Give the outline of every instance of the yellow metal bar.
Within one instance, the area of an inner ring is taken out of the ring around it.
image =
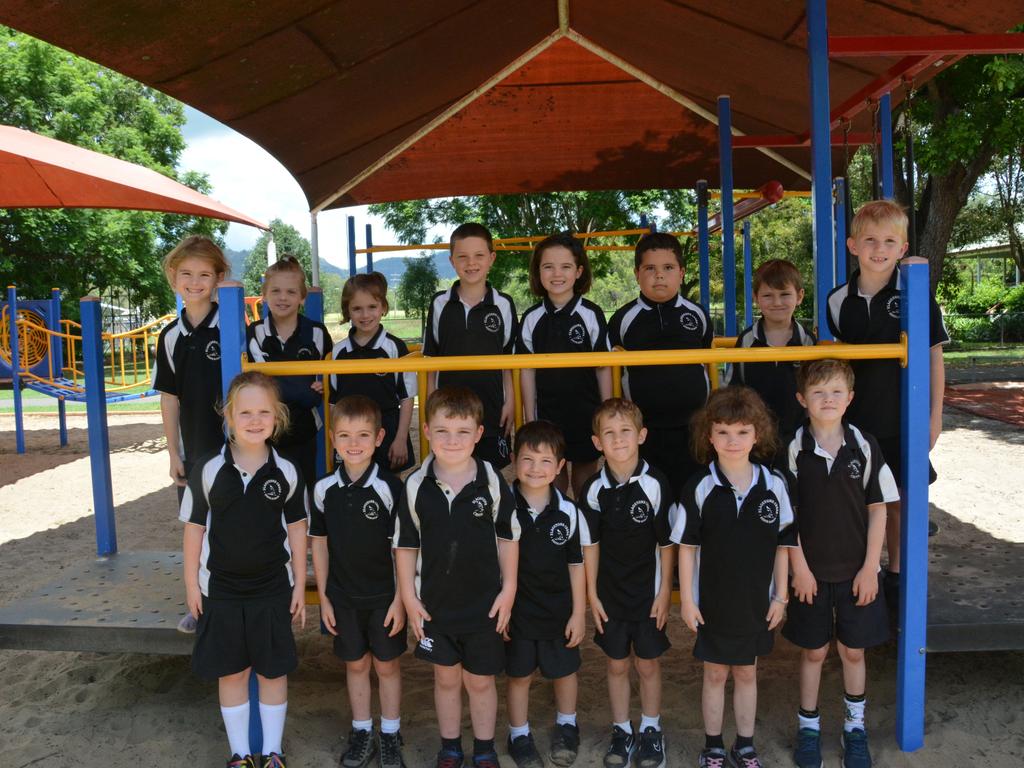
[[[762,198],[762,194],[755,189],[754,191],[734,192],[733,199],[758,199]],[[783,198],[807,198],[811,196],[810,191],[794,190],[788,190],[783,192]],[[712,199],[720,199],[722,194],[718,191],[714,191],[709,194]]]
[[[611,366],[612,378],[612,397],[618,398],[622,398],[622,367],[618,365]],[[621,352],[626,351],[621,347],[617,346],[613,348],[613,352]]]
[[[491,370],[534,368],[571,368],[625,365],[634,366],[645,365],[696,364],[739,362],[801,361],[830,358],[854,360],[865,359],[894,359],[903,362],[906,358],[906,343],[887,344],[840,344],[812,346],[700,349],[514,355],[457,356],[427,358],[410,356],[394,359],[354,359],[255,363],[242,362],[242,370],[259,370],[271,376],[306,375],[318,373],[341,374],[440,371]]]

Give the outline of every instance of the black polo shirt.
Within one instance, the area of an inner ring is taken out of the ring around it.
[[[526,311],[522,318],[516,350],[519,354],[609,351],[607,331],[603,310],[585,298],[576,296],[561,308],[556,308],[547,297]],[[591,416],[601,401],[594,368],[567,368],[563,369],[537,369],[535,374],[537,405],[536,417],[575,427],[582,421],[588,435]]]
[[[837,340],[851,344],[896,343],[900,340],[900,288],[900,274],[897,267],[886,285],[872,297],[864,297],[858,292],[859,270],[855,270],[847,283],[832,290],[828,296],[828,326]],[[855,374],[855,397],[846,414],[846,419],[883,441],[900,436],[900,363],[896,360],[850,360]],[[941,312],[933,296],[929,296],[929,346],[949,343],[949,338],[943,323]]]
[[[318,360],[324,359],[332,346],[332,340],[324,324],[298,314],[296,329],[288,339],[282,340],[278,334],[272,316],[269,312],[262,321],[249,324],[246,329],[246,353],[250,362],[268,362]],[[314,375],[280,376],[276,378],[281,390],[282,399],[289,408],[290,421],[288,437],[291,443],[303,443],[313,438],[322,424],[318,409],[323,397],[310,387],[318,377]]]
[[[808,425],[801,427],[788,447],[788,467],[796,482],[795,500],[800,543],[811,571],[817,579],[828,582],[840,582],[853,579],[862,566],[866,555],[869,505],[900,500],[895,480],[874,438],[847,423],[844,427],[844,441],[835,458],[819,446]]]
[[[713,335],[710,319],[702,306],[679,296],[662,303],[653,302],[642,295],[615,311],[608,325],[610,344],[629,350],[656,350],[710,348]],[[622,370],[622,387],[624,395],[640,407],[648,427],[684,427],[688,425],[691,414],[705,403],[710,388],[705,366],[698,364],[665,366],[628,366]]]
[[[296,466],[271,447],[268,461],[252,476],[234,463],[229,444],[225,444],[220,451],[203,458],[192,470],[180,507],[179,520],[205,528],[200,559],[199,582],[202,593],[211,598],[258,598],[290,591],[294,583],[287,532],[288,525],[307,519],[306,495],[301,475]],[[299,567],[305,568],[305,553],[298,553]]]
[[[787,437],[793,434],[803,421],[805,413],[796,398],[796,372],[800,363],[790,361],[778,362],[738,363],[727,366],[726,383],[732,385],[745,385],[754,389],[777,418],[780,434]],[[754,324],[740,333],[737,339],[736,348],[764,348],[769,346],[763,330],[763,319],[759,318]],[[794,319],[791,328],[791,335],[785,346],[813,346],[817,343],[814,335],[806,330]]]
[[[678,544],[700,547],[693,583],[695,600],[708,627],[717,634],[736,636],[756,634],[764,631],[770,600],[775,588],[773,576],[777,546],[797,546],[797,535],[792,508],[784,479],[760,465],[754,465],[751,487],[735,489],[715,462],[688,481],[674,510],[674,524],[670,539]],[[788,585],[778,585],[779,592],[784,593]]]
[[[395,595],[394,569],[391,548],[395,512],[402,490],[402,481],[373,462],[358,479],[350,479],[343,464],[339,463],[336,471],[318,481],[314,488],[309,536],[328,538],[329,569],[326,593],[333,604],[349,608],[368,609],[389,607]]]
[[[161,331],[157,342],[152,388],[163,393],[176,396],[179,402],[179,431],[181,443],[179,453],[185,462],[191,465],[205,455],[220,448],[224,442],[223,420],[215,407],[222,397],[221,356],[218,303],[213,303],[208,315],[194,328],[184,312]]]
[[[375,401],[383,413],[397,411],[402,400],[415,397],[417,390],[417,380],[416,373],[375,373],[330,375],[331,403],[336,402],[342,397],[353,395],[363,395]],[[332,356],[334,360],[351,359],[396,359],[408,355],[408,347],[403,340],[387,332],[381,326],[375,335],[364,345],[358,344],[351,330],[348,336],[334,345]]]
[[[514,483],[513,488],[517,517],[521,532],[520,540],[517,591],[511,619],[510,633],[514,638],[563,640],[566,625],[572,613],[573,605],[569,569],[583,564],[578,525],[579,514],[576,504],[552,486],[547,506],[542,511],[531,508]]]
[[[443,633],[471,633],[493,629],[495,621],[487,616],[501,588],[501,575],[498,557],[497,538],[518,542],[520,530],[511,491],[501,475],[487,462],[476,458],[477,477],[457,493],[436,477],[432,454],[422,465],[407,477],[405,489],[398,506],[393,543],[396,548],[418,549],[416,584],[418,596],[431,616],[431,626]]]
[[[517,317],[513,300],[507,295],[495,290],[488,284],[485,295],[479,303],[471,307],[461,300],[458,293],[459,282],[457,279],[450,289],[435,294],[428,311],[423,342],[423,354],[428,356],[482,355],[512,354],[517,333]],[[437,386],[465,386],[475,391],[483,403],[485,434],[489,436],[498,434],[501,409],[505,400],[502,371],[455,371],[438,373]]]
[[[661,548],[671,546],[669,514],[672,498],[669,482],[661,472],[641,459],[631,476],[623,483],[617,483],[605,466],[588,481],[581,492],[580,542],[582,546],[601,544],[597,582],[598,595],[608,616],[621,621],[640,621],[648,618],[661,581]]]

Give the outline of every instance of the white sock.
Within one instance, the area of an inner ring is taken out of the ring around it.
[[[576,726],[576,713],[567,714],[560,712],[556,712],[556,725],[569,725]]]
[[[352,720],[352,729],[356,731],[362,730],[365,731],[372,731],[373,722],[372,718],[365,720]]]
[[[799,729],[809,729],[817,731],[820,731],[820,716],[806,717],[798,711],[798,725]]]
[[[633,731],[631,722],[627,720],[627,721],[620,723],[613,723],[613,725],[618,727],[626,733],[632,735]]]
[[[267,755],[274,753],[282,754],[282,741],[287,709],[287,701],[280,704],[267,704],[260,702],[259,706],[263,737],[262,754]]]
[[[527,736],[530,732],[529,722],[528,721],[521,726],[509,725],[510,740],[513,740],[521,736]]]
[[[844,696],[845,717],[844,726],[844,732],[849,732],[855,729],[865,730],[864,712],[866,701],[862,700],[854,703]]]
[[[401,718],[399,717],[392,719],[386,718],[382,716],[380,722],[380,732],[384,734],[390,734],[399,732],[400,728]]]
[[[660,730],[660,715],[651,717],[643,714],[640,725],[640,732],[643,733],[648,727],[652,727],[656,730]]]
[[[250,754],[249,739],[249,725],[250,707],[249,702],[231,707],[221,706],[221,711],[231,751],[240,757]]]

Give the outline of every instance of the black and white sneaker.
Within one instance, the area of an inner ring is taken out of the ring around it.
[[[729,753],[729,757],[730,765],[736,768],[763,768],[756,751],[753,746],[738,748],[734,746]]]
[[[544,763],[535,745],[532,733],[528,733],[515,738],[509,737],[508,744],[508,752],[518,768],[544,768]]]
[[[641,733],[639,747],[635,760],[636,768],[664,768],[665,763],[664,740],[662,730],[649,726]]]
[[[341,755],[340,764],[343,768],[366,768],[376,753],[376,742],[374,730],[352,729],[348,738],[348,749]]]
[[[712,747],[703,749],[700,753],[698,759],[698,768],[726,768],[727,754],[724,748]]]
[[[613,726],[611,740],[603,761],[605,768],[624,768],[629,765],[631,759],[636,749],[636,739],[632,732],[627,733],[618,726]]]
[[[580,743],[580,731],[578,725],[566,724],[556,724],[552,732],[550,752],[551,762],[563,768],[573,765],[577,757]]]
[[[402,752],[403,742],[400,732],[386,733],[378,733],[378,751],[380,758],[380,768],[406,768]]]

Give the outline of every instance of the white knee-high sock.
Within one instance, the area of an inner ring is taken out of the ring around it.
[[[261,701],[259,705],[263,736],[263,743],[262,754],[267,755],[274,753],[282,754],[282,741],[287,709],[287,702],[279,704],[266,704]]]
[[[250,704],[246,702],[240,705],[231,707],[220,706],[231,751],[240,757],[250,754],[249,739],[249,728]]]

